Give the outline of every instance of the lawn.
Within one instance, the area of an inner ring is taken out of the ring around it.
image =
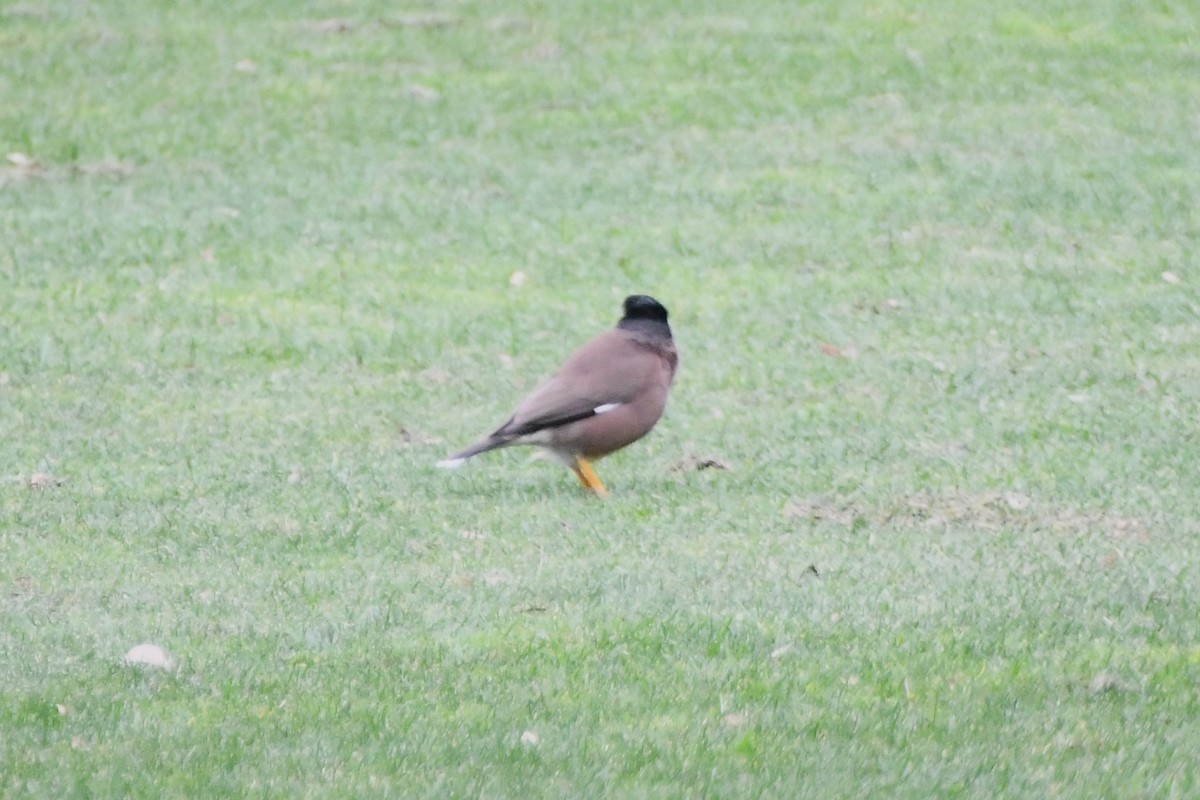
[[[1200,8],[1183,2],[933,0],[583,2],[96,2],[38,0],[0,5],[0,797],[873,797],[1188,798],[1200,795],[1200,269]],[[489,454],[450,474],[433,462],[491,429],[576,346],[616,322],[626,293],[652,293],[669,308],[683,360],[667,415],[650,437],[596,466],[613,496],[587,497],[569,472],[519,449]],[[167,649],[170,669],[125,665],[126,650],[147,641]]]

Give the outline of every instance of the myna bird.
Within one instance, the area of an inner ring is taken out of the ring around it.
[[[573,470],[585,488],[602,496],[608,493],[589,462],[601,458],[640,439],[650,431],[662,416],[679,360],[668,321],[668,310],[651,296],[633,295],[624,299],[624,315],[615,328],[600,334],[575,352],[551,378],[536,388],[518,407],[511,417],[491,434],[437,464],[443,468],[458,468],[468,459],[483,452],[516,445],[538,445],[548,450],[554,458]]]

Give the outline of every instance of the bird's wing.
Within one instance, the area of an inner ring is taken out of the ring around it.
[[[660,356],[628,333],[620,330],[611,330],[601,334],[574,353],[554,376],[539,386],[519,405],[512,418],[492,435],[509,437],[524,436],[544,429],[557,427],[604,412],[633,399],[647,384],[660,365]]]

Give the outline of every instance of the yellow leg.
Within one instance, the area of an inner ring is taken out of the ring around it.
[[[608,491],[603,484],[588,461],[581,457],[577,457],[576,463],[572,468],[583,486],[599,496],[604,497],[608,495]]]
[[[578,466],[572,464],[571,468],[585,489],[591,489],[587,479]]]

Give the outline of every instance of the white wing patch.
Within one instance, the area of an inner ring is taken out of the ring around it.
[[[606,413],[616,409],[622,405],[622,403],[606,403],[593,408],[594,414],[598,415]]]

